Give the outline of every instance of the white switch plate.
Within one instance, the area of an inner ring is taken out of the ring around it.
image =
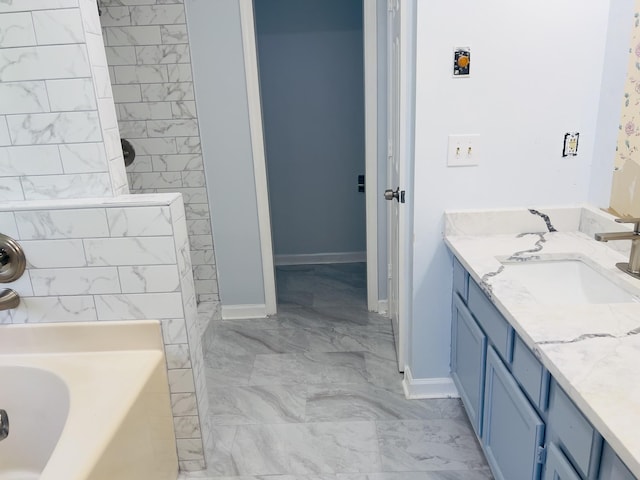
[[[480,134],[469,134],[461,135],[457,134],[448,136],[448,149],[447,166],[475,166],[479,164],[481,151],[480,148]]]

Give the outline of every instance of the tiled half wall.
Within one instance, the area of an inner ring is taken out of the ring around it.
[[[208,402],[205,380],[201,337],[197,324],[197,314],[183,203],[179,194],[159,194],[155,195],[127,195],[95,201],[73,200],[7,202],[0,204],[0,232],[17,239],[26,253],[27,268],[20,280],[2,286],[14,289],[21,297],[21,305],[17,309],[0,312],[0,323],[20,323],[154,319],[161,320],[165,347],[179,462],[182,470],[202,470],[205,466],[205,447],[212,444],[211,431],[207,422]]]
[[[184,199],[196,290],[199,301],[215,302],[219,300],[211,224],[193,83],[189,40],[185,16],[185,6],[181,0],[100,0],[102,11],[101,21],[117,115],[121,136],[131,142],[137,152],[136,161],[127,169],[131,193],[181,192]]]

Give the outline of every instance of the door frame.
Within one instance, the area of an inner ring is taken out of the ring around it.
[[[261,96],[260,91],[253,0],[239,0],[246,86],[248,105],[248,111],[254,172],[261,254],[265,304],[265,310],[266,316],[277,314],[277,306],[273,249],[267,174]]]
[[[363,0],[364,80],[365,106],[365,188],[366,220],[366,256],[367,278],[367,300],[368,310],[373,312],[386,311],[385,305],[381,305],[379,297],[379,283],[378,260],[379,256],[378,233],[378,202],[380,193],[378,189],[378,147],[377,143],[378,135],[378,56],[377,1]]]
[[[378,132],[378,48],[386,48],[386,41],[379,47],[377,27],[378,16],[377,1],[363,0],[363,19],[365,118],[365,187],[366,221],[367,305],[370,311],[384,313],[386,302],[379,298],[379,277],[383,274],[385,283],[388,275],[387,269],[378,269],[378,259],[381,246],[378,242],[378,197],[383,194],[378,189],[378,163],[384,160],[386,172],[386,155],[381,159],[377,144]],[[258,66],[253,0],[238,0],[240,11],[247,94],[249,102],[248,110],[251,133],[261,249],[266,313],[271,315],[276,313],[276,289],[271,224],[269,206],[268,183]],[[411,281],[407,274],[404,242],[400,244],[400,275],[404,293],[399,299],[404,318],[401,322],[403,334],[400,343],[405,347],[400,349],[405,352],[408,345],[408,323],[406,318]],[[401,240],[408,235],[407,227],[408,215],[402,215],[400,224]],[[403,167],[410,164],[407,156],[403,155],[401,160]],[[401,356],[401,365],[406,364],[406,354]],[[403,97],[402,113],[406,104]],[[403,153],[407,153],[406,148],[400,148]],[[408,140],[401,135],[403,141]]]

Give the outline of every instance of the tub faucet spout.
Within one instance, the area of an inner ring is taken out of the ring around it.
[[[622,262],[615,264],[619,269],[635,278],[640,279],[640,218],[618,218],[614,220],[618,223],[634,223],[634,231],[596,233],[594,236],[597,241],[605,242],[613,240],[631,240],[631,248],[629,262]]]
[[[0,441],[6,439],[9,433],[9,419],[6,411],[2,409],[0,409]]]
[[[20,303],[20,298],[18,294],[14,290],[10,289],[4,289],[0,291],[0,311],[5,310],[14,309],[18,307]]]

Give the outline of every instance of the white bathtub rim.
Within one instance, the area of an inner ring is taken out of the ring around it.
[[[139,378],[148,378],[163,359],[161,352],[150,350],[132,352],[81,353],[60,355],[54,354],[0,355],[0,365],[29,366],[49,371],[63,379],[69,389],[70,397],[70,410],[59,441],[50,457],[49,462],[41,474],[40,480],[58,480],[62,478],[70,480],[87,479],[127,414],[130,406],[141,393],[145,384]],[[95,388],[98,384],[104,384],[106,377],[89,379],[91,373],[95,373],[96,364],[100,362],[111,375],[105,387],[112,387],[113,392],[118,392],[118,401],[114,402],[109,401],[112,397],[108,395],[101,397],[96,401]],[[89,362],[81,365],[82,372],[77,371],[77,364],[70,371],[71,360]],[[87,423],[88,419],[92,419],[91,425]],[[100,412],[97,416],[91,412]],[[96,432],[100,434],[92,436]]]
[[[134,321],[84,322],[0,325],[0,365],[35,367],[55,374],[68,385],[71,409],[59,440],[39,480],[86,480],[101,459],[100,452],[105,452],[124,420],[156,371],[166,371],[161,324],[158,320],[139,320]],[[172,426],[169,392],[167,388],[167,423]]]

